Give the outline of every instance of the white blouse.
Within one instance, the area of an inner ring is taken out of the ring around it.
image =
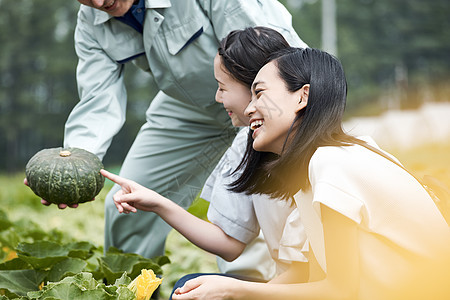
[[[341,147],[321,147],[313,154],[309,167],[309,176],[311,183],[311,190],[298,193],[295,198],[310,247],[322,269],[326,272],[325,242],[320,212],[320,205],[325,205],[355,222],[358,228],[360,279],[359,299],[442,299],[450,299],[450,229],[431,198],[418,182],[404,170],[385,158],[359,145]],[[298,232],[303,236],[303,227]]]
[[[242,193],[235,193],[228,190],[228,185],[239,177],[240,173],[233,173],[242,159],[245,150],[248,128],[246,127],[239,132],[230,148],[226,152],[208,179],[202,190],[201,197],[210,202],[207,216],[210,221],[220,227],[228,235],[244,243],[248,244],[258,236],[261,229],[264,236],[271,257],[275,260],[278,274],[286,269],[291,261],[307,261],[306,257],[294,251],[280,249],[280,239],[284,232],[295,231],[295,242],[300,248],[304,246],[306,239],[305,235],[298,234],[302,225],[297,223],[292,216],[290,222],[286,223],[287,218],[295,208],[295,205],[278,199],[272,199],[265,195],[246,195]],[[296,217],[300,216],[296,212]]]

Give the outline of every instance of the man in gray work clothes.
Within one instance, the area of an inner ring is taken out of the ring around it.
[[[291,16],[281,4],[274,0],[78,0],[81,4],[75,34],[75,46],[79,61],[77,68],[77,80],[80,100],[71,113],[66,123],[64,146],[84,148],[103,158],[114,136],[120,129],[125,121],[127,94],[123,79],[123,68],[126,62],[132,62],[150,74],[159,90],[146,111],[146,123],[142,126],[121,167],[120,175],[152,189],[186,208],[190,205],[214,167],[235,136],[235,131],[222,105],[215,102],[216,83],[213,73],[213,60],[217,52],[218,42],[232,30],[259,25],[273,28],[282,33],[292,46],[304,45],[291,26]],[[112,196],[120,187],[116,185],[108,194],[105,205],[105,249],[112,246],[148,257],[163,255],[166,236],[171,228],[155,214],[138,211],[135,215],[120,215],[113,204]]]

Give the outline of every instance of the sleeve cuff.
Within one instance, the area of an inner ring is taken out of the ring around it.
[[[259,228],[250,229],[242,226],[236,223],[222,214],[212,205],[210,205],[208,211],[207,216],[209,221],[218,226],[228,235],[246,244],[248,244],[259,235]]]
[[[362,220],[362,213],[364,205],[360,200],[338,188],[327,183],[318,183],[315,189],[313,202],[313,206],[317,214],[320,216],[320,203],[321,203],[352,220],[358,224],[361,224]]]
[[[288,217],[283,232],[280,242],[278,257],[281,260],[287,262],[293,261],[308,262],[307,255],[309,248],[307,241],[306,234],[303,225],[300,218],[300,213],[298,209],[299,208],[295,208]]]

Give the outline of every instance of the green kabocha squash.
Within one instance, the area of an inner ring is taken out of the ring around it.
[[[100,192],[103,187],[105,179],[100,173],[103,165],[97,156],[88,151],[77,148],[51,148],[42,150],[35,154],[27,163],[25,172],[29,186],[36,195],[51,203],[60,204],[64,203],[69,205],[91,201]]]

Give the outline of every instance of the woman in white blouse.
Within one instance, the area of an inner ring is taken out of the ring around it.
[[[247,160],[240,178],[234,183],[234,191],[269,195],[276,198],[295,199],[309,243],[310,280],[306,283],[299,283],[299,270],[295,264],[284,274],[285,281],[278,284],[247,282],[219,276],[206,276],[193,279],[176,291],[172,299],[296,299],[325,299],[397,300],[450,299],[450,228],[431,197],[419,182],[400,166],[394,158],[378,148],[370,139],[352,137],[342,130],[342,118],[346,100],[347,86],[342,66],[337,59],[320,50],[292,48],[277,52],[259,72],[252,85],[252,101],[246,109],[253,132],[252,150],[248,148]],[[260,156],[261,152],[274,155]]]

